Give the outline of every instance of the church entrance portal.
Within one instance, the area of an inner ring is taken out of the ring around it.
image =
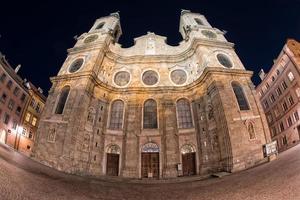
[[[142,178],[159,178],[159,148],[157,144],[153,143],[147,143],[142,147],[141,160],[141,172]]]

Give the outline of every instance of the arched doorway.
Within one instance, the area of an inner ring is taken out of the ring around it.
[[[119,172],[119,160],[120,150],[119,146],[115,145],[111,145],[107,148],[107,152],[106,154],[107,158],[106,169],[106,175],[111,176],[118,176]]]
[[[142,178],[159,178],[159,148],[157,144],[151,142],[144,145],[141,150],[141,172]]]
[[[195,175],[196,173],[196,155],[194,147],[190,144],[186,144],[181,147],[182,162],[182,166],[183,174],[185,176]]]

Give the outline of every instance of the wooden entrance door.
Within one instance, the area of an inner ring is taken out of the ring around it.
[[[118,176],[119,168],[119,154],[109,153],[107,153],[107,157],[106,174],[109,176]]]
[[[195,175],[196,173],[195,160],[196,162],[195,152],[191,152],[193,153],[188,153],[182,154],[182,163],[183,167],[182,165],[183,175],[186,176]]]
[[[152,152],[150,153],[142,153],[141,159],[142,165],[141,169],[142,174],[142,178],[150,178],[151,176],[154,178],[159,178],[159,153],[157,152]]]

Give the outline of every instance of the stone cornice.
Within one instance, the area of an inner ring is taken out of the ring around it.
[[[154,93],[171,92],[169,93],[192,90],[205,83],[205,80],[211,75],[223,75],[238,76],[242,76],[251,78],[254,72],[245,70],[235,69],[229,69],[219,68],[215,68],[206,68],[202,74],[198,79],[191,83],[187,85],[183,86],[169,86],[147,87],[136,87],[120,88],[116,88],[101,81],[97,77],[95,73],[89,73],[87,72],[71,74],[67,75],[63,75],[50,78],[51,82],[53,83],[64,80],[65,81],[77,80],[78,79],[87,78],[94,82],[95,85],[111,93],[122,93],[126,94],[135,93]]]
[[[139,55],[125,56],[112,51],[109,47],[107,50],[106,55],[109,58],[113,60],[117,63],[123,64],[136,63],[141,63],[145,62],[150,63],[157,63],[161,62],[170,63],[183,61],[187,59],[193,55],[198,47],[199,46],[203,45],[204,46],[208,46],[226,48],[230,49],[234,47],[234,44],[229,42],[218,41],[214,40],[210,40],[194,38],[186,49],[179,53],[172,55]]]

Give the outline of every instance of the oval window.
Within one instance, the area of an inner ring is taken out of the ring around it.
[[[76,60],[70,65],[69,70],[70,73],[73,73],[79,70],[83,64],[83,61],[85,61],[81,58],[80,58]]]
[[[187,75],[185,71],[180,69],[177,69],[171,72],[171,78],[172,82],[173,82],[178,85],[181,85],[185,83],[187,79]]]
[[[130,80],[130,76],[129,72],[125,71],[120,71],[119,73],[118,71],[114,77],[114,81],[116,85],[120,86],[124,86],[128,84]]]
[[[233,64],[232,63],[226,55],[222,54],[219,54],[218,53],[217,58],[220,64],[227,68],[232,68]]]
[[[142,77],[142,80],[144,84],[149,85],[153,85],[157,83],[158,81],[158,74],[154,71],[150,70],[145,72],[144,73]]]

